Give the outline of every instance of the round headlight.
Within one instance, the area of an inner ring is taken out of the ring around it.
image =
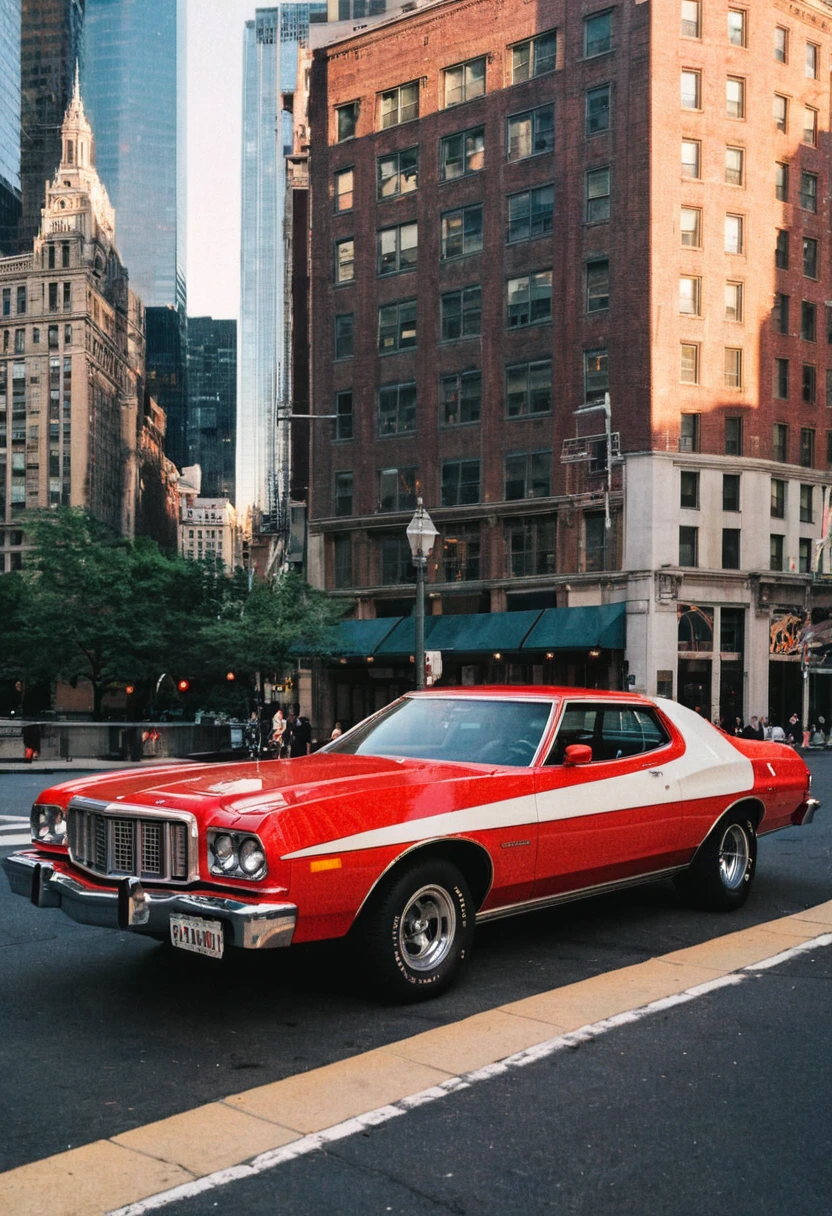
[[[244,873],[251,876],[259,872],[265,865],[265,856],[259,841],[252,839],[247,839],[241,846],[239,852],[239,864]]]
[[[236,856],[235,843],[233,837],[227,834],[218,834],[213,841],[213,852],[219,866],[224,870],[229,870],[235,867],[236,861]]]

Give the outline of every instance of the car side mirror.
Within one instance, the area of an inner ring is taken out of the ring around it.
[[[592,749],[589,745],[583,744],[571,744],[565,750],[563,764],[567,766],[573,766],[591,763],[593,759]]]

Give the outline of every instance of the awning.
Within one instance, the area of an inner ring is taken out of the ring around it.
[[[401,616],[361,620],[352,619],[339,622],[335,631],[335,642],[330,652],[334,657],[365,656],[373,655],[377,648],[402,620]]]
[[[513,612],[430,616],[425,618],[425,647],[429,650],[440,650],[443,654],[460,653],[470,654],[519,651],[527,635],[541,614],[539,610]],[[378,657],[386,656],[411,655],[415,647],[415,621],[412,616],[401,620],[381,643],[375,653]]]
[[[623,650],[625,646],[626,618],[626,602],[607,605],[546,609],[523,643],[523,651],[536,650],[546,651],[565,650],[578,650],[595,648]]]

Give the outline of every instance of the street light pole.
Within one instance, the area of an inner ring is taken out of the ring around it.
[[[415,650],[416,684],[417,691],[424,689],[426,684],[425,673],[425,644],[424,639],[425,617],[425,576],[427,561],[438,532],[424,506],[422,498],[418,498],[415,513],[406,531],[416,572]]]

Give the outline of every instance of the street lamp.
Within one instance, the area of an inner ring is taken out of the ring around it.
[[[413,562],[416,568],[417,580],[415,627],[415,650],[416,684],[417,691],[425,688],[425,654],[424,631],[425,601],[425,572],[427,561],[438,532],[423,504],[422,498],[418,498],[415,513],[406,530],[408,541],[411,549]]]

